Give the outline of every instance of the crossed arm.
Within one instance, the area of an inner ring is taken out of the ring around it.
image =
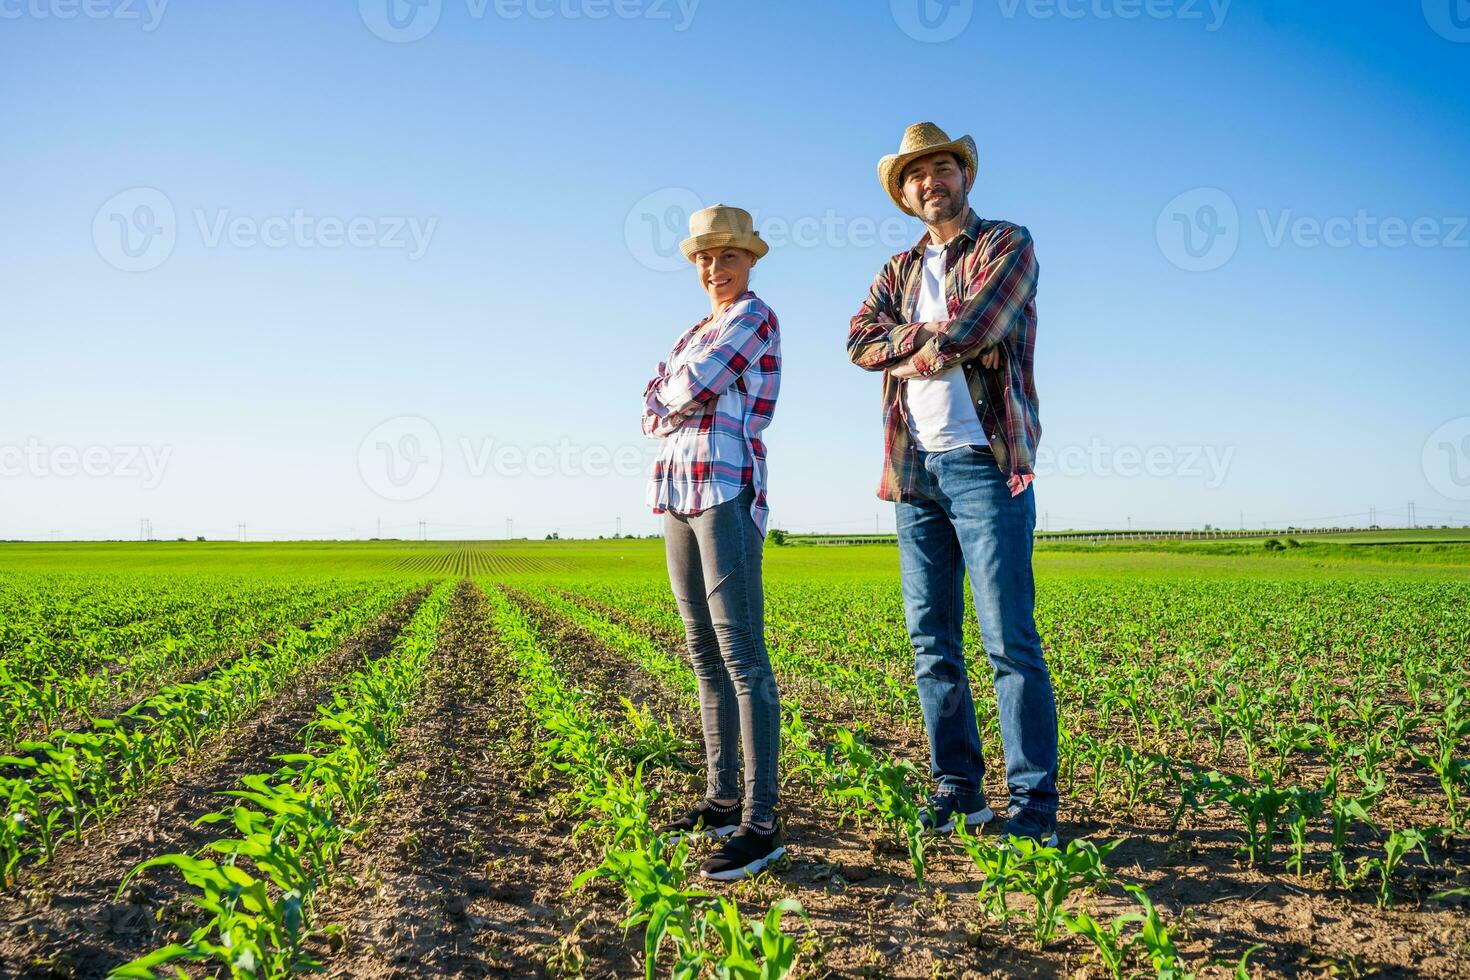
[[[652,437],[662,437],[677,429],[706,403],[716,398],[732,385],[748,367],[769,350],[773,339],[771,326],[766,317],[757,312],[745,312],[728,318],[705,348],[687,359],[677,370],[669,372],[665,362],[660,362],[655,375],[645,387],[645,401],[642,425],[644,433]]]
[[[958,363],[978,358],[987,369],[1000,365],[1000,345],[1020,321],[1035,291],[1037,269],[1031,237],[1025,228],[1011,226],[983,246],[973,288],[953,319],[922,323],[901,323],[897,320],[899,284],[892,278],[891,265],[880,272],[858,314],[852,318],[847,345],[851,362],[869,371],[886,371],[901,379],[928,377]]]

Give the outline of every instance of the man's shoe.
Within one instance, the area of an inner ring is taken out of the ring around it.
[[[982,828],[991,823],[995,818],[993,811],[985,804],[983,796],[963,797],[959,793],[943,792],[932,795],[918,817],[923,832],[934,834],[946,834],[954,831],[956,819],[962,819],[967,830]]]
[[[786,856],[783,825],[779,819],[771,830],[765,831],[745,822],[720,848],[713,856],[702,864],[700,872],[704,878],[720,881],[734,881],[754,876]]]
[[[1055,814],[1029,809],[1012,810],[1002,835],[1003,839],[1027,839],[1039,846],[1055,848],[1059,846],[1059,838],[1056,832],[1056,821]]]
[[[721,806],[706,798],[675,820],[660,827],[657,832],[676,840],[683,839],[724,838],[735,832],[740,826],[743,807],[739,801],[727,807]]]

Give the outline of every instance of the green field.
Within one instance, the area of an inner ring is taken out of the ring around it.
[[[783,699],[783,811],[789,823],[790,867],[734,887],[704,888],[690,871],[701,850],[669,847],[650,828],[702,790],[697,703],[658,541],[0,544],[0,793],[8,802],[0,832],[0,976],[103,976],[119,968],[278,977],[320,966],[333,975],[640,975],[865,976],[1466,976],[1469,959],[1470,547],[1446,531],[1306,537],[1269,551],[1261,540],[1042,543],[1037,549],[1038,621],[1056,682],[1062,735],[1063,849],[1008,856],[989,841],[928,840],[915,832],[928,766],[892,545],[767,547],[767,636]],[[972,620],[966,629],[993,802],[1006,798],[998,730],[982,643]]]

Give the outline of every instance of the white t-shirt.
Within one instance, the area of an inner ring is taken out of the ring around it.
[[[987,446],[988,442],[970,395],[963,367],[956,365],[932,377],[905,381],[905,394],[911,431],[918,449],[929,452],[941,452],[967,445]],[[944,293],[945,250],[943,246],[926,246],[923,264],[922,284],[916,311],[917,321],[930,322],[950,319]]]

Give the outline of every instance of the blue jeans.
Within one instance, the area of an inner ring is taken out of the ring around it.
[[[772,821],[777,803],[780,714],[779,695],[764,639],[762,564],[764,539],[750,513],[755,493],[748,484],[738,496],[694,516],[666,513],[663,521],[667,565],[672,588],[685,628],[687,643],[697,681],[707,765],[707,796],[719,800],[744,798],[743,817],[748,822]]]
[[[972,798],[982,792],[985,767],[963,647],[964,577],[968,569],[983,641],[992,667],[1011,807],[1029,809],[1053,817],[1058,807],[1058,726],[1052,683],[1034,621],[1034,584],[1031,560],[1035,514],[1034,489],[1013,497],[990,449],[968,446],[944,452],[920,453],[921,471],[916,498],[895,505],[905,614],[915,657],[916,680],[931,748],[931,768],[940,790]]]

